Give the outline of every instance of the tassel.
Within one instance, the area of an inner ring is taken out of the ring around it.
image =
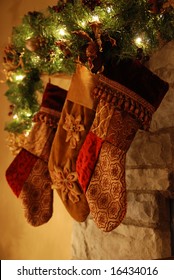
[[[112,81],[101,75],[101,79],[99,82],[98,86],[94,89],[92,94],[95,99],[97,99],[101,100],[105,103],[106,103],[110,104],[113,108],[113,106],[118,110],[122,110],[132,115],[132,117],[136,118],[141,124],[141,129],[148,130],[150,126],[152,115],[155,110],[151,104],[150,104],[140,96],[121,85],[113,81]]]

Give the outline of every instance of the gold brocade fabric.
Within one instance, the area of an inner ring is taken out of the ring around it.
[[[98,106],[94,122],[91,129],[93,133],[95,133],[97,137],[103,137],[104,142],[103,142],[100,153],[87,190],[86,195],[91,214],[97,226],[104,231],[108,232],[114,229],[121,223],[125,216],[127,207],[126,191],[125,172],[126,153],[130,146],[139,127],[139,123],[126,112],[110,109],[110,113],[108,106],[100,102]],[[112,116],[108,122],[106,116]]]
[[[113,145],[106,142],[104,142],[101,150],[97,164],[95,168],[89,185],[86,193],[87,201],[88,201],[91,215],[98,228],[106,232],[112,231],[114,229],[121,223],[125,216],[127,208],[126,192],[125,179],[125,160],[126,156],[125,153]]]

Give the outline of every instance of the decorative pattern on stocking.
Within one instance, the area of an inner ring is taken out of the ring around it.
[[[84,125],[81,124],[81,117],[79,114],[76,118],[71,115],[69,115],[68,112],[65,118],[65,122],[63,126],[63,127],[67,132],[66,142],[70,142],[70,147],[73,149],[75,149],[77,145],[77,141],[78,143],[80,140],[80,132],[85,130]]]
[[[83,149],[80,150],[77,162],[76,163],[76,169],[78,174],[78,178],[80,185],[85,193],[89,184],[92,173],[95,167],[96,163],[98,159],[99,153],[101,149],[102,145],[103,142],[101,138],[97,137],[96,136],[93,132],[90,131],[87,136],[83,145]]]
[[[15,195],[21,199],[24,209],[26,218],[29,223],[34,226],[39,226],[46,222],[50,219],[52,215],[52,211],[53,193],[51,189],[51,182],[48,170],[47,163],[37,157],[24,149],[22,149],[8,168],[6,172],[6,177],[9,184]]]
[[[86,138],[82,148],[79,153],[76,164],[76,168],[78,175],[79,182],[83,190],[86,192],[89,183],[99,155],[102,146],[103,140],[106,136],[108,125],[109,127],[110,120],[114,111],[112,106],[112,108],[107,104],[103,104],[103,102],[100,102],[100,106],[97,107],[95,118],[92,126],[91,129]]]
[[[95,117],[92,126],[80,151],[77,159],[76,168],[79,181],[83,190],[85,191],[91,214],[97,226],[104,231],[111,231],[119,225],[125,217],[127,205],[126,197],[125,166],[126,154],[133,140],[138,129],[148,129],[155,107],[140,96],[124,86],[101,75],[99,81],[98,86],[94,89],[93,94],[98,101]],[[90,158],[94,159],[93,165]],[[165,86],[164,91],[167,91]]]
[[[90,184],[86,193],[87,198],[92,216],[97,226],[104,231],[110,231],[117,227],[123,219],[126,213],[127,204],[126,200],[125,177],[125,152],[120,150],[114,146],[106,142],[105,142],[102,147],[98,161],[91,179]]]
[[[77,173],[71,171],[70,162],[70,160],[68,159],[66,164],[63,169],[63,170],[59,167],[54,166],[54,170],[55,171],[51,172],[52,179],[55,184],[56,185],[52,185],[52,189],[55,189],[60,190],[62,199],[63,201],[67,201],[69,199],[74,203],[78,202],[80,199],[81,192],[77,184]]]
[[[35,123],[32,129],[32,131],[29,135],[27,139],[27,141],[24,146],[24,148],[33,154],[43,159],[43,160],[48,162],[50,152],[52,144],[55,134],[55,129],[52,127],[50,127],[43,122],[39,122]]]
[[[6,177],[9,184],[14,193],[19,197],[23,204],[26,218],[29,223],[35,227],[47,222],[51,218],[53,210],[53,191],[51,187],[52,183],[48,169],[48,161],[53,140],[56,131],[55,129],[58,123],[64,101],[66,97],[66,91],[52,84],[48,83],[45,90],[39,112],[38,111],[34,117],[35,123],[21,151],[13,161],[6,172]]]
[[[49,220],[52,215],[53,207],[52,203],[53,201],[53,192],[51,192],[51,184],[52,184],[48,170],[48,168],[47,163],[42,160],[38,159],[37,160],[37,161],[33,167],[28,178],[27,179],[24,184],[21,192],[19,197],[22,199],[23,203],[24,210],[25,216],[29,223],[33,225],[33,226],[37,226],[41,225],[45,223]]]
[[[94,98],[99,99],[101,103],[102,102],[111,106],[120,111],[124,111],[128,113],[132,116],[139,121],[140,127],[141,128],[146,130],[150,129],[149,128],[152,117],[153,112],[154,113],[155,109],[153,105],[152,105],[140,96],[126,87],[101,75],[100,76],[98,86],[94,89],[93,94]]]
[[[59,123],[52,146],[49,161],[49,170],[54,187],[61,199],[66,209],[72,217],[74,219],[79,222],[85,221],[90,212],[87,200],[85,194],[80,185],[77,177],[76,168],[76,162],[79,151],[93,122],[95,114],[93,98],[91,98],[91,94],[96,84],[95,77],[97,76],[91,74],[87,68],[77,64],[76,72],[73,76],[66,100],[64,105]],[[71,166],[67,167],[67,162],[70,162]]]
[[[115,110],[110,121],[104,143],[103,144],[93,173],[88,187],[86,193],[86,195],[93,218],[98,227],[105,231],[111,231],[120,224],[124,217],[126,213],[127,204],[126,197],[125,168],[126,153],[129,148],[132,141],[139,126],[138,122],[131,117],[128,113],[120,111]],[[103,123],[103,119],[100,114],[96,114],[98,121],[98,127]],[[96,189],[100,190],[96,198]],[[95,193],[95,199],[93,199],[93,193]],[[102,205],[102,201],[105,202],[103,207]],[[101,111],[100,104],[99,109],[99,113]]]
[[[140,126],[138,122],[130,115],[126,112],[120,111],[115,110],[110,122],[105,140],[110,143],[111,143],[121,150],[127,152],[133,139],[134,139],[136,133]]]
[[[114,112],[114,107],[109,104],[108,104],[101,100],[97,108],[94,121],[91,128],[91,131],[96,134],[96,135],[102,139],[106,139],[105,138],[107,134],[107,130],[109,126],[110,121]]]

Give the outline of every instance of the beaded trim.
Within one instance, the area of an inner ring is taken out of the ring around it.
[[[46,124],[50,126],[51,127],[56,128],[61,115],[61,113],[52,109],[48,109],[48,108],[41,107],[40,111],[34,115],[33,122],[41,122]]]
[[[115,107],[116,109],[125,111],[129,113],[138,120],[141,124],[141,129],[148,130],[150,126],[151,118],[152,120],[152,115],[155,111],[155,108],[148,102],[136,93],[132,91],[126,87],[122,85],[117,82],[111,80],[100,74],[98,84],[94,89],[92,94],[94,98],[98,99],[110,104],[110,105]]]

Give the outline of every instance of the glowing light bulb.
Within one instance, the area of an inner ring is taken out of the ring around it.
[[[106,9],[108,13],[111,13],[112,9],[111,7],[107,7],[107,9]]]
[[[86,25],[86,21],[83,20],[81,23],[81,24],[84,28]]]
[[[141,37],[137,37],[135,40],[135,44],[138,46],[142,45],[143,41],[142,43],[142,38]]]
[[[31,58],[32,62],[35,64],[39,63],[40,59],[41,58],[37,55],[33,54],[33,56]]]
[[[66,33],[64,29],[62,27],[59,31],[59,35],[64,36],[65,36]]]
[[[28,118],[29,117],[32,115],[30,112],[26,112],[25,114]]]
[[[17,121],[18,117],[16,113],[13,117],[13,119],[16,119]]]
[[[94,15],[93,17],[92,15],[92,21],[96,21],[99,22],[99,18],[98,15]]]
[[[15,80],[18,81],[22,81],[24,79],[25,75],[19,74],[18,73],[15,77]]]
[[[25,131],[24,135],[27,137],[29,135],[30,131]]]

